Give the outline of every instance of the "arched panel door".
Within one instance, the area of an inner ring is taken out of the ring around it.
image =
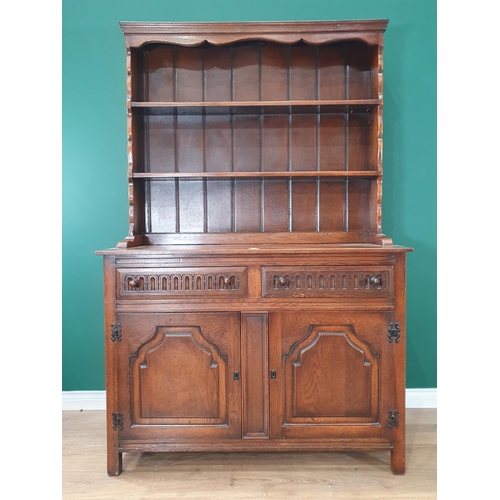
[[[239,372],[239,313],[199,313],[193,314],[120,314],[119,319],[122,326],[122,345],[116,346],[121,356],[119,383],[120,406],[124,416],[124,424],[121,436],[180,440],[195,437],[210,439],[214,437],[240,437],[241,401],[240,377],[233,375]]]
[[[270,380],[272,431],[273,437],[307,437],[312,438],[347,437],[354,427],[365,437],[382,437],[386,431],[379,422],[384,400],[388,402],[392,396],[383,386],[383,380],[390,378],[388,358],[391,354],[384,329],[387,322],[388,313],[358,313],[351,317],[347,314],[298,312],[283,312],[271,314],[272,345],[270,349],[270,367],[275,373]]]
[[[151,424],[157,419],[166,424],[190,423],[197,424],[222,424],[227,421],[226,386],[227,356],[222,356],[218,347],[205,338],[199,326],[173,327],[158,326],[154,336],[140,347],[137,353],[130,356],[130,369],[132,397],[133,423]]]
[[[332,423],[356,421],[376,422],[378,409],[379,361],[373,354],[371,346],[357,338],[353,325],[311,325],[305,338],[293,344],[288,353],[283,357],[285,373],[285,408],[286,422],[301,423],[314,423],[319,418],[325,423]]]

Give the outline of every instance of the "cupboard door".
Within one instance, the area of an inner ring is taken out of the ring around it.
[[[271,430],[273,438],[343,438],[355,434],[361,438],[388,437],[387,412],[393,397],[391,386],[392,368],[392,351],[387,338],[387,325],[391,319],[392,313],[329,313],[309,312],[278,312],[270,314],[270,357]]]
[[[240,338],[240,313],[175,314],[121,313],[117,317],[122,326],[122,340],[119,348],[119,407],[124,416],[120,439],[139,439],[143,438],[179,441],[192,438],[204,439],[241,437]]]

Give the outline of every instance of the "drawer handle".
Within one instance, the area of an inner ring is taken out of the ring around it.
[[[139,287],[139,281],[132,279],[131,278],[128,282],[129,289],[130,288],[135,288]]]
[[[224,280],[224,288],[231,288],[232,286],[233,281],[233,277],[225,277]]]
[[[278,286],[280,287],[284,287],[288,286],[290,281],[288,276],[280,275],[278,278]]]

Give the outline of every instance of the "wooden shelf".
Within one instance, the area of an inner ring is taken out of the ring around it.
[[[131,102],[131,107],[134,111],[146,114],[251,114],[258,111],[260,114],[273,114],[296,113],[307,114],[320,112],[324,113],[371,112],[381,103],[376,99],[349,100],[294,100],[272,101],[220,101],[206,102],[202,101],[182,102]]]
[[[130,49],[127,57],[128,179],[135,184],[129,198],[134,216],[133,235],[152,235],[151,244],[158,244],[153,234],[231,234],[258,234],[267,239],[277,232],[304,236],[304,232],[348,232],[351,243],[367,241],[367,234],[380,234],[382,163],[382,57],[378,37],[371,46],[350,33],[339,44],[323,40],[274,43],[257,37],[238,43],[179,45],[168,40]]]
[[[149,172],[145,173],[133,173],[131,177],[136,178],[165,179],[186,178],[270,178],[309,177],[330,177],[347,178],[351,177],[358,178],[376,178],[379,174],[375,171],[305,171],[271,172],[183,172],[153,173]]]

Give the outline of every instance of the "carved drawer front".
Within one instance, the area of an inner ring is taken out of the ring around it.
[[[347,266],[309,266],[292,269],[284,267],[262,267],[262,297],[332,297],[336,296],[393,297],[393,266],[364,266],[360,268]]]
[[[247,267],[234,267],[232,268],[169,268],[117,269],[117,298],[122,299],[137,299],[166,298],[170,299],[183,298],[206,298],[210,297],[221,298],[245,297],[247,293]]]

